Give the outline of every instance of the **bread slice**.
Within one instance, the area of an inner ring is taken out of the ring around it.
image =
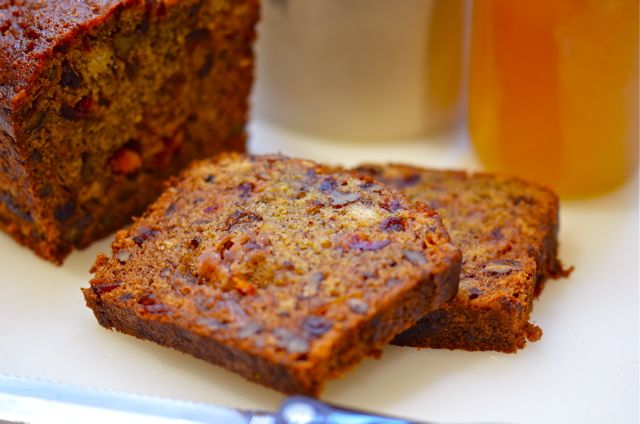
[[[382,187],[370,178],[347,171],[334,171],[308,161],[276,156],[251,156],[227,154],[196,164],[180,176],[131,228],[117,232],[110,257],[101,254],[95,263],[90,288],[83,289],[85,299],[101,325],[186,352],[232,370],[253,381],[287,393],[317,395],[324,381],[341,373],[367,355],[376,355],[392,338],[456,294],[461,254],[451,243],[438,215],[425,204],[411,202],[399,192]]]
[[[426,315],[418,324],[394,339],[393,344],[422,347],[513,352],[524,347],[527,341],[537,341],[542,335],[541,329],[529,321],[534,299],[540,294],[547,278],[566,274],[557,258],[558,200],[555,194],[545,188],[513,178],[487,174],[469,174],[464,172],[431,170],[402,165],[368,165],[358,168],[359,172],[377,178],[391,186],[403,190],[411,199],[425,202],[438,211],[453,241],[463,252],[463,261],[459,291],[456,298],[445,306]]]

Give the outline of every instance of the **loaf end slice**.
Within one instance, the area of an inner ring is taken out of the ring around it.
[[[425,204],[411,202],[403,195],[380,185],[371,178],[346,171],[335,171],[308,161],[276,156],[250,156],[226,153],[214,159],[200,162],[174,180],[164,193],[131,228],[117,232],[111,256],[99,255],[93,269],[95,276],[83,291],[88,306],[92,309],[101,325],[189,353],[235,372],[248,379],[283,392],[317,395],[326,380],[339,375],[368,355],[378,355],[385,344],[430,311],[441,306],[456,294],[461,258],[459,250],[452,245],[438,215]]]
[[[359,168],[359,172],[378,178],[391,186],[402,190],[413,200],[426,202],[440,214],[453,242],[464,253],[459,291],[456,297],[445,306],[428,314],[413,327],[395,338],[392,344],[422,347],[513,352],[524,347],[527,341],[536,341],[542,336],[542,329],[529,321],[534,299],[540,294],[548,278],[568,275],[557,258],[558,200],[555,194],[544,188],[515,178],[486,174],[472,174],[464,172],[431,170],[403,165],[367,165]]]
[[[14,1],[0,0],[0,228],[44,258],[60,264],[72,249],[82,247],[122,227],[160,194],[164,180],[197,159],[228,150],[244,150],[249,94],[253,78],[253,43],[260,6],[257,0],[177,0]]]

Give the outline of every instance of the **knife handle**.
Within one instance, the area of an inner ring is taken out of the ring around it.
[[[276,424],[421,424],[419,423],[402,419],[382,416],[360,411],[346,409],[326,404],[313,399],[301,396],[293,396],[284,401],[277,413],[276,418]]]

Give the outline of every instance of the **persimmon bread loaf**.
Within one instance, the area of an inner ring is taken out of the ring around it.
[[[317,395],[326,379],[339,375],[368,355],[376,355],[392,338],[456,294],[461,254],[451,243],[438,215],[424,203],[412,203],[403,195],[380,185],[371,178],[348,171],[334,171],[312,162],[279,156],[251,156],[227,154],[195,164],[171,182],[168,188],[130,228],[117,232],[110,256],[99,255],[93,268],[95,276],[83,291],[87,303],[102,326],[177,349],[222,366],[253,381],[286,393]]]
[[[85,246],[95,239],[119,228],[160,194],[163,180],[196,158],[208,157],[222,150],[242,150],[244,146],[244,125],[247,118],[247,101],[253,74],[252,46],[259,9],[258,0],[109,0],[77,1],[73,0],[25,1],[0,0],[0,227],[44,258],[59,264],[72,248]]]
[[[458,294],[453,300],[443,307],[426,315],[418,324],[395,338],[392,344],[422,347],[513,352],[524,347],[527,341],[537,341],[542,334],[541,329],[530,322],[533,301],[540,294],[547,278],[566,275],[557,257],[558,199],[551,191],[536,185],[513,178],[487,174],[471,174],[464,172],[431,170],[402,165],[367,165],[359,168],[359,172],[373,176],[393,187],[401,189],[413,200],[426,202],[440,214],[454,244],[462,250],[463,261]]]

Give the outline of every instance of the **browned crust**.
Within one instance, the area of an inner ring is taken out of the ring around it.
[[[538,272],[536,278],[535,297],[540,296],[548,279],[568,278],[575,268],[573,266],[565,267],[558,257],[558,236],[559,220],[557,210],[549,230],[546,234],[542,243],[542,247],[536,260]]]
[[[504,312],[493,310],[474,310],[462,307],[451,307],[429,313],[413,327],[399,335],[391,343],[395,345],[425,348],[462,349],[472,351],[481,351],[492,350],[507,353],[514,353],[518,349],[524,347],[529,336],[536,340],[542,335],[539,327],[530,324],[526,321],[516,319],[512,316]]]
[[[80,34],[91,30],[122,10],[139,4],[152,5],[156,1],[144,0],[94,0],[90,2],[84,2],[69,0],[35,1],[30,0],[19,2],[11,0],[0,0],[0,75],[0,129],[4,128],[1,124],[11,122],[11,111],[16,110],[19,103],[28,97],[26,90],[37,78],[46,63],[55,53],[56,49],[75,39]],[[166,8],[174,4],[178,0],[162,0]]]
[[[56,54],[56,50],[109,19],[123,10],[141,4],[152,6],[156,4],[156,0],[94,0],[90,2],[82,2],[70,0],[32,1],[16,2],[12,0],[0,0],[0,130],[14,137],[12,115],[29,96],[28,90],[37,79],[49,59]],[[179,0],[161,0],[165,7],[170,7]],[[257,10],[260,0],[253,0]]]
[[[13,213],[7,210],[6,206],[0,205],[0,229],[10,236],[18,243],[30,249],[41,258],[58,265],[62,264],[65,257],[71,252],[72,248],[71,244],[54,244],[47,240],[45,240],[29,235],[33,227],[32,223],[17,219]]]
[[[453,266],[446,272],[439,274],[435,279],[427,278],[395,299],[390,299],[374,318],[345,332],[336,344],[332,356],[303,367],[296,367],[289,363],[278,363],[267,357],[253,355],[234,346],[194,332],[170,322],[143,318],[132,310],[102,299],[90,288],[82,288],[87,306],[92,309],[101,326],[172,348],[223,367],[242,376],[248,380],[288,394],[303,394],[311,396],[318,396],[328,378],[338,377],[354,366],[365,356],[379,356],[381,349],[398,333],[410,327],[427,311],[436,306],[438,297],[446,299],[456,294],[459,267]]]
[[[90,289],[82,289],[88,307],[92,309],[100,324],[105,328],[116,329],[121,332],[142,339],[149,340],[164,346],[173,348],[196,357],[224,367],[243,376],[247,379],[289,393],[310,393],[311,388],[302,386],[290,369],[283,365],[272,362],[260,357],[252,355],[233,346],[222,343],[213,338],[208,337],[192,332],[173,323],[153,320],[145,320],[131,310],[120,307],[110,302],[104,302]]]
[[[31,249],[39,256],[56,264],[61,264],[63,258],[71,251],[71,246],[65,246],[51,242],[59,237],[59,233],[53,225],[44,224],[40,211],[44,207],[42,201],[34,193],[29,181],[31,172],[16,140],[5,132],[0,129],[0,165],[2,169],[12,172],[0,175],[0,228],[12,237],[19,243]]]
[[[77,35],[94,27],[107,19],[119,9],[141,2],[143,0],[100,0],[89,3],[65,0],[41,2],[16,2],[9,0],[0,0],[0,28],[2,35],[0,39],[0,108],[4,108],[5,113],[0,115],[0,123],[11,123],[11,111],[16,110],[18,103],[28,97],[24,90],[33,83],[46,62],[53,54],[56,47],[74,39]]]

